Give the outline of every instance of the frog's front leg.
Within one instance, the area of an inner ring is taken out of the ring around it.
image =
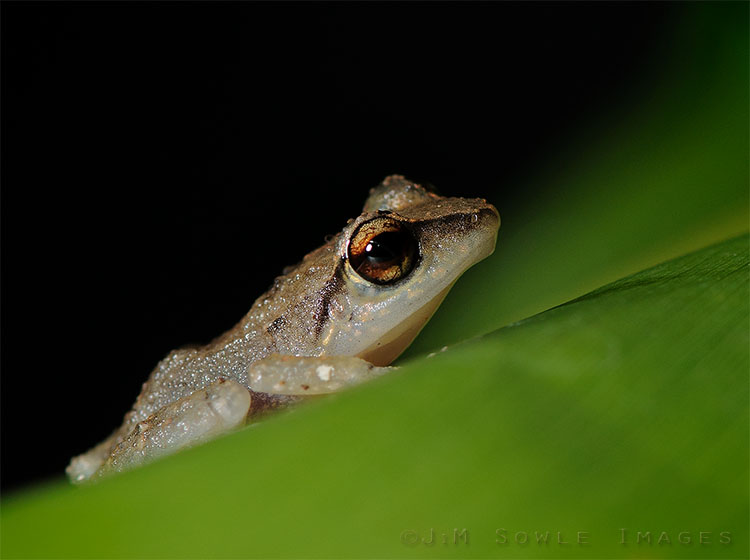
[[[247,382],[254,391],[280,395],[312,395],[336,392],[380,376],[395,368],[387,367],[377,367],[360,358],[352,356],[330,356],[308,357],[286,356],[273,354],[250,365]]]

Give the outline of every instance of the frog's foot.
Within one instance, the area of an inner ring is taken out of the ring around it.
[[[101,476],[109,473],[127,470],[158,458],[216,437],[243,424],[251,405],[251,393],[236,381],[220,379],[204,389],[197,391],[162,408],[140,423],[112,449],[99,468],[89,475]],[[79,458],[75,458],[68,470],[73,480],[80,481],[86,478],[73,478],[73,466]],[[86,474],[86,470],[80,468],[74,471],[79,475]]]
[[[81,482],[89,478],[100,468],[111,452],[113,446],[115,445],[117,434],[115,433],[87,452],[73,458],[66,469],[66,473],[72,482]]]
[[[360,358],[348,356],[298,357],[274,354],[254,363],[249,367],[247,381],[252,390],[277,395],[310,395],[332,393],[380,376],[395,368],[387,367],[377,367]]]

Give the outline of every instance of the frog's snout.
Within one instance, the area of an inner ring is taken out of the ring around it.
[[[488,227],[494,227],[495,230],[499,229],[500,223],[500,215],[496,208],[491,204],[487,204],[474,214],[473,214],[471,218],[473,222],[485,221]]]
[[[501,220],[497,210],[492,204],[484,203],[481,207],[471,214],[469,218],[471,225],[475,231],[473,235],[477,254],[475,263],[491,255],[494,251]]]

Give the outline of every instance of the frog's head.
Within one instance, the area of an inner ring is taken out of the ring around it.
[[[325,354],[356,355],[377,365],[387,365],[408,346],[432,315],[460,275],[473,265],[492,254],[494,250],[500,219],[497,210],[485,200],[441,197],[399,176],[391,176],[371,192],[362,215],[350,222],[334,242],[338,261],[335,274],[322,297],[325,301],[325,323],[320,325],[319,340]]]

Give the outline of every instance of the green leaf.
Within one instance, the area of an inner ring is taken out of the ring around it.
[[[614,557],[746,557],[748,552],[748,301],[748,236],[742,236],[624,279],[564,305],[429,358],[413,362],[392,375],[345,394],[334,395],[218,441],[90,487],[77,488],[61,485],[6,501],[2,520],[4,557],[409,557],[413,556]],[[546,545],[514,543],[535,532],[551,532],[553,542]],[[434,527],[439,545],[410,545],[414,539],[428,539]],[[651,544],[636,542],[638,531],[651,533]],[[578,545],[579,531],[588,544]]]

